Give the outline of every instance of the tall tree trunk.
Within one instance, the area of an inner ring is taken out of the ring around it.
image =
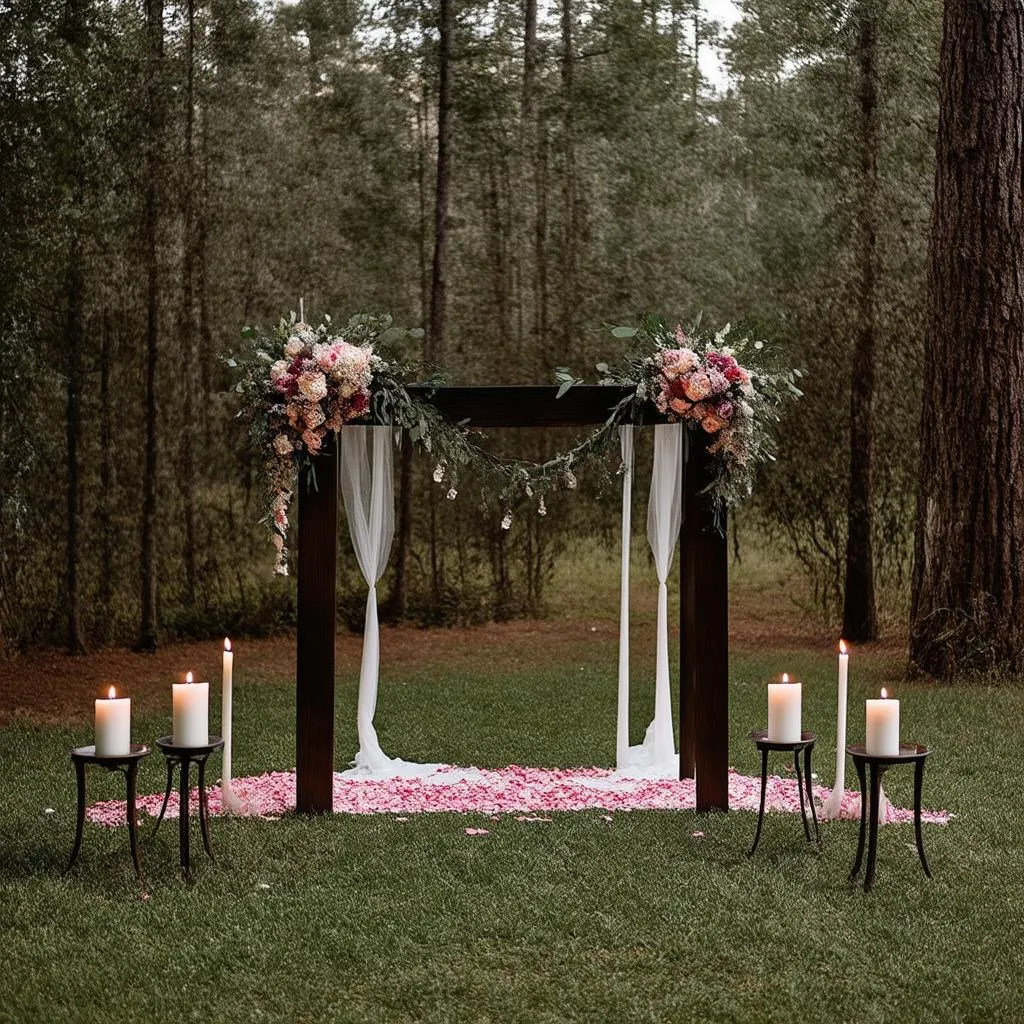
[[[178,328],[178,342],[182,363],[182,397],[179,451],[178,484],[182,507],[184,534],[183,558],[187,600],[190,607],[195,605],[197,583],[196,560],[196,522],[195,509],[196,487],[195,452],[196,422],[195,397],[197,353],[194,298],[195,256],[196,249],[195,222],[194,112],[195,108],[194,74],[195,0],[187,0],[185,116],[182,179],[182,240],[181,289]]]
[[[1024,196],[1022,159],[1024,108],[1024,7],[1018,3],[946,0],[940,64],[940,108],[929,273],[929,301],[921,433],[921,461],[912,594],[910,667],[944,679],[962,670],[1021,669],[1024,646]]]
[[[443,360],[445,351],[446,303],[447,220],[448,215],[453,103],[452,94],[452,59],[455,18],[455,0],[439,0],[439,83],[437,125],[437,161],[436,172],[434,249],[431,286],[430,319],[427,335],[427,360],[440,364]]]
[[[146,0],[148,51],[146,94],[148,119],[147,132],[144,219],[144,243],[147,278],[145,376],[146,380],[145,409],[146,426],[141,555],[141,573],[142,591],[139,648],[152,652],[157,646],[157,599],[158,595],[156,529],[158,493],[158,411],[157,378],[159,344],[158,192],[163,130],[163,112],[161,75],[163,54],[163,0]]]
[[[575,352],[573,344],[576,332],[577,290],[577,259],[578,229],[577,178],[575,136],[575,49],[573,0],[561,0],[561,17],[560,21],[562,49],[561,72],[562,123],[563,135],[563,215],[561,257],[561,316],[562,354],[567,360]]]
[[[114,491],[115,483],[113,452],[113,419],[111,406],[110,379],[112,361],[110,313],[106,309],[103,314],[100,356],[99,412],[100,416],[99,486],[98,504],[100,529],[99,574],[99,595],[101,639],[106,642],[110,640],[110,625],[114,588],[114,554],[115,532],[113,524]]]
[[[853,352],[850,415],[850,462],[845,586],[844,591],[843,632],[848,639],[859,642],[877,639],[873,552],[873,486],[877,263],[878,170],[879,132],[877,42],[880,0],[862,0],[859,6],[857,54],[859,113],[858,287],[857,294],[857,327]]]
[[[84,649],[81,619],[81,600],[79,584],[79,542],[81,522],[79,499],[81,482],[80,469],[80,393],[83,375],[82,354],[83,340],[82,306],[84,285],[79,221],[81,210],[81,180],[75,184],[76,223],[72,229],[65,283],[65,313],[63,327],[66,365],[66,433],[67,488],[66,499],[67,521],[66,556],[66,645],[69,653],[81,653]]]
[[[452,87],[452,62],[455,22],[455,0],[439,0],[439,78],[437,124],[437,149],[434,250],[431,284],[430,317],[426,340],[426,359],[437,365],[443,364],[446,346],[446,303],[447,219],[449,199],[453,100]],[[433,597],[435,605],[439,602],[443,588],[444,565],[438,542],[437,490],[430,489],[430,555]]]

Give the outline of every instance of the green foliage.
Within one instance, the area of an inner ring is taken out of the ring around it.
[[[540,6],[532,64],[527,63],[523,4],[457,5],[445,372],[452,383],[541,383],[560,366],[614,365],[628,337],[606,331],[651,309],[703,309],[714,323],[739,314],[746,329],[784,342],[789,359],[810,372],[806,396],[778,425],[778,459],[763,476],[754,508],[763,528],[800,556],[826,610],[838,606],[845,541],[849,364],[855,330],[856,156],[849,145],[858,108],[853,61],[856,6],[780,0],[743,3],[738,24],[718,33],[693,2],[573,0],[568,53],[559,8]],[[187,8],[167,8],[164,57],[156,85],[167,112],[159,166],[158,553],[162,618],[171,629],[196,629],[196,595],[209,593],[210,630],[232,609],[276,608],[258,529],[260,488],[232,414],[233,369],[221,362],[241,323],[269,324],[302,294],[311,310],[391,309],[397,323],[429,322],[437,81],[436,9],[406,2],[329,4],[308,0],[270,10],[251,0],[195,3],[191,63]],[[33,0],[0,11],[0,644],[15,646],[58,640],[67,597],[66,534],[67,279],[75,252],[82,272],[80,405],[79,584],[87,639],[101,643],[132,639],[137,632],[144,437],[145,278],[143,236],[146,32],[139,6]],[[915,491],[925,252],[932,174],[939,3],[881,6],[876,547],[881,586],[899,602],[908,574]],[[508,608],[534,607],[535,559],[519,547],[523,488],[511,488],[510,568],[493,544],[487,519],[460,521],[473,540],[439,530],[428,477],[415,499],[409,564],[421,607],[439,598],[446,566],[482,559],[467,575],[512,588]],[[542,525],[543,549],[553,553],[574,533],[600,535],[609,514],[586,492]],[[542,464],[576,440],[556,434],[487,439],[488,450]],[[702,80],[697,58],[719,48],[732,78],[724,90]],[[191,470],[180,425],[190,407]],[[467,609],[501,604],[466,597]]]

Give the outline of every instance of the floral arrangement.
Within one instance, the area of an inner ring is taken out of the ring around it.
[[[355,315],[339,328],[327,317],[315,328],[291,314],[269,336],[245,328],[246,351],[227,362],[243,371],[235,389],[244,399],[240,415],[248,419],[251,443],[261,456],[267,492],[267,515],[277,555],[275,572],[288,573],[288,512],[299,473],[306,472],[315,486],[315,462],[329,434],[355,421],[387,423],[402,429],[435,460],[434,481],[443,486],[448,500],[457,498],[460,472],[469,465],[489,479],[480,496],[496,495],[503,512],[502,529],[511,529],[513,505],[524,498],[535,503],[538,515],[547,514],[546,495],[554,489],[576,490],[579,467],[613,445],[619,424],[649,419],[651,406],[669,421],[680,421],[713,437],[708,450],[718,457],[719,472],[710,490],[722,504],[733,504],[749,494],[757,466],[774,457],[770,427],[784,398],[801,394],[795,383],[800,371],[771,368],[764,343],[726,329],[712,334],[701,332],[699,320],[687,329],[650,316],[640,327],[615,327],[613,337],[633,340],[633,348],[614,369],[598,363],[601,383],[627,386],[628,394],[611,409],[607,423],[568,450],[541,464],[501,458],[486,449],[465,425],[447,423],[429,400],[430,379],[425,397],[409,392],[406,381],[424,377],[422,367],[404,360],[398,350],[406,340],[422,337],[422,331],[397,328],[388,316]],[[581,380],[562,367],[556,373],[559,397]]]
[[[717,332],[702,331],[700,318],[687,328],[678,323],[672,328],[660,317],[646,317],[640,327],[614,327],[612,334],[619,338],[633,339],[634,348],[613,371],[605,364],[598,365],[602,383],[626,385],[634,389],[614,410],[608,425],[638,420],[649,403],[672,423],[680,421],[713,437],[707,450],[717,456],[718,475],[711,486],[712,495],[725,506],[735,504],[750,494],[758,466],[776,457],[770,426],[779,419],[778,410],[787,397],[798,398],[803,394],[795,383],[802,371],[774,366],[765,342],[732,329],[730,325]]]

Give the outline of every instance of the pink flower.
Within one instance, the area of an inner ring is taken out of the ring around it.
[[[691,403],[682,398],[674,398],[668,403],[671,410],[677,414],[682,415],[689,411],[691,407]]]
[[[696,372],[691,375],[685,386],[685,391],[686,397],[692,401],[697,402],[709,396],[712,392],[711,382],[708,375],[702,372]]]
[[[715,415],[722,419],[727,421],[732,419],[735,411],[734,403],[727,399],[720,401],[713,407]]]
[[[731,355],[726,354],[713,351],[708,351],[705,356],[705,361],[707,365],[723,372],[723,373],[738,366],[736,359]]]
[[[687,348],[662,351],[661,358],[662,371],[667,380],[672,380],[683,374],[688,373],[698,366],[699,360],[696,354]]]
[[[738,382],[742,384],[749,383],[750,377],[748,371],[739,365],[735,365],[725,369],[723,371],[727,379],[730,383],[734,383]]]
[[[711,393],[715,395],[721,394],[728,390],[729,383],[724,373],[720,370],[713,368],[708,371],[708,377],[711,388]]]
[[[276,382],[287,374],[289,365],[288,360],[279,360],[271,366],[270,375],[271,382]]]
[[[306,429],[302,435],[302,439],[311,454],[315,454],[319,452],[322,444],[322,436],[317,429]]]
[[[307,400],[314,403],[325,397],[327,393],[327,382],[325,376],[317,370],[307,370],[298,377],[298,389]]]
[[[674,335],[677,342],[681,348],[686,346],[688,340],[682,327],[681,323],[677,323],[674,330]]]

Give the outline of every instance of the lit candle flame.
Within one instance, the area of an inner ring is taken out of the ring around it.
[[[186,673],[185,682],[188,683],[193,683],[193,674],[190,670]]]
[[[888,695],[886,689],[883,687],[881,690],[881,698],[883,699],[887,699]]]
[[[847,646],[844,639],[840,639],[839,643],[839,647],[840,653],[846,655],[848,652]]]
[[[783,673],[782,680],[783,683],[787,683],[790,682],[789,678],[787,673]]]
[[[229,653],[232,649],[231,642],[229,638],[225,638],[224,645],[224,650]]]
[[[108,693],[108,699],[114,700],[116,696],[116,691],[114,686],[110,686]]]

